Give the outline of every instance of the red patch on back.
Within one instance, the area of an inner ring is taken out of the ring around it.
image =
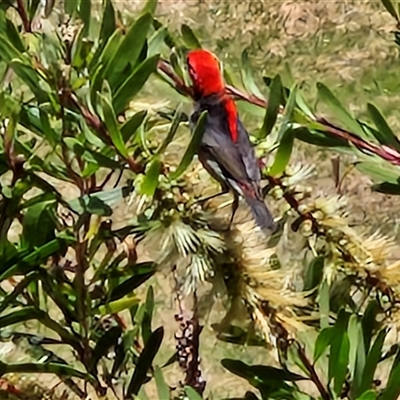
[[[238,138],[238,134],[237,117],[238,117],[237,110],[236,106],[234,102],[230,97],[226,96],[223,100],[224,106],[227,114],[228,124],[229,129],[231,137],[234,142],[237,142]]]

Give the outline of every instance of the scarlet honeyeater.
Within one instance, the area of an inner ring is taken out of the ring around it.
[[[253,147],[250,141],[249,136],[240,119],[233,99],[227,94],[218,59],[211,52],[204,50],[193,50],[188,53],[187,58],[188,71],[192,81],[193,96],[195,101],[194,110],[190,119],[191,128],[194,128],[201,113],[206,110],[207,114],[206,126],[201,145],[198,151],[198,158],[204,167],[221,185],[224,192],[232,191],[234,195],[231,223],[238,206],[238,196],[243,197],[251,209],[257,224],[263,229],[273,231],[275,227],[273,218],[264,202],[260,185],[261,176],[260,171]]]

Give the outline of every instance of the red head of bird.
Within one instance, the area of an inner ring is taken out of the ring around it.
[[[215,55],[209,51],[205,50],[193,50],[188,53],[187,58],[188,71],[193,84],[194,96],[197,98],[221,93],[224,89],[224,83],[220,68],[219,62]]]

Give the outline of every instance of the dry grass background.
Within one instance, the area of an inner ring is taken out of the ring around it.
[[[318,111],[335,120],[334,116],[316,102],[315,82],[319,80],[328,85],[347,107],[360,117],[365,117],[366,103],[372,100],[384,112],[394,130],[400,129],[400,115],[397,106],[399,99],[399,80],[396,76],[398,69],[398,48],[394,45],[390,31],[394,28],[393,21],[379,2],[355,1],[277,1],[181,0],[175,1],[159,0],[158,15],[163,22],[167,23],[174,29],[179,29],[181,22],[191,25],[205,45],[216,52],[221,59],[237,71],[242,49],[249,48],[252,63],[260,87],[262,76],[273,76],[277,73],[285,73],[284,63],[288,62],[296,80],[303,82],[303,90],[311,104],[316,104]],[[245,387],[244,383],[223,370],[219,363],[222,357],[238,358],[248,363],[265,363],[271,360],[267,350],[241,348],[216,341],[210,323],[218,321],[224,308],[217,301],[213,307],[213,311],[205,320],[201,349],[203,373],[214,398],[242,393]],[[344,183],[344,192],[350,203],[350,217],[353,224],[373,230],[380,229],[385,233],[398,237],[400,210],[398,198],[371,193],[369,179],[355,172],[349,174]],[[152,280],[157,295],[155,327],[162,324],[166,329],[166,340],[158,359],[162,363],[173,353],[173,334],[177,327],[172,318],[176,310],[172,297],[172,283],[168,277],[160,276]],[[330,160],[333,154],[298,143],[293,160],[317,165],[317,177],[306,184],[312,186],[316,197],[330,195],[335,191],[332,177]],[[152,81],[151,85],[147,85],[146,101],[174,101],[167,89]],[[128,205],[122,205],[115,215],[115,224],[122,224],[130,217]],[[143,1],[117,2],[117,6],[124,12],[131,12],[142,5]],[[250,129],[258,124],[258,119],[241,105],[242,116]],[[177,367],[166,370],[166,379],[172,385],[176,385],[179,378]],[[67,198],[75,196],[65,187],[64,192]],[[42,385],[48,387],[53,383],[43,378]],[[155,398],[151,386],[148,390],[149,399]],[[343,158],[345,164],[352,160]]]

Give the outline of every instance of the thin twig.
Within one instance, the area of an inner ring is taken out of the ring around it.
[[[331,397],[329,393],[322,383],[314,367],[306,355],[304,349],[300,344],[296,342],[298,354],[301,361],[307,370],[309,372],[311,381],[314,383],[320,394],[323,400],[329,400],[332,398]]]
[[[29,19],[24,6],[23,0],[17,0],[17,11],[21,19],[25,32],[29,33],[32,31],[31,26],[31,22]]]

